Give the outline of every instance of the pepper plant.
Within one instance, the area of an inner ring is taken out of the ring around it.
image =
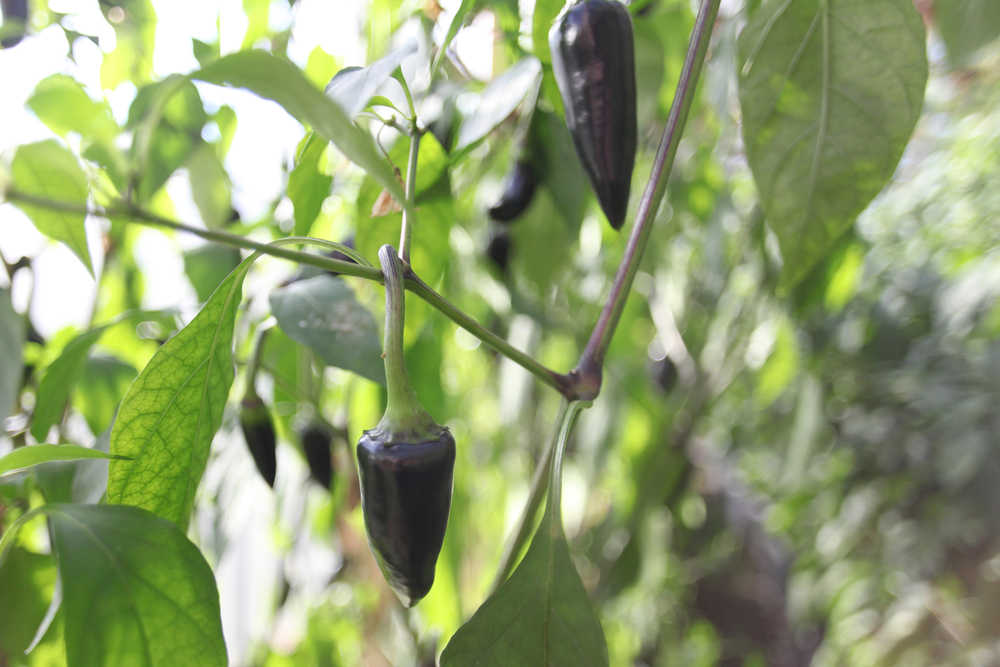
[[[805,665],[820,648],[837,612],[816,602],[792,618],[788,548],[773,533],[799,538],[792,521],[765,525],[731,459],[704,442],[781,435],[810,443],[827,365],[799,362],[809,340],[822,350],[819,316],[837,317],[856,291],[862,251],[854,223],[893,178],[923,110],[928,64],[924,18],[911,0],[749,0],[720,12],[721,1],[475,3],[370,3],[365,63],[347,63],[318,46],[304,59],[291,48],[309,4],[246,0],[247,26],[240,49],[193,38],[196,68],[155,76],[150,52],[155,16],[150,2],[99,3],[114,49],[100,39],[100,90],[67,73],[38,80],[26,104],[51,137],[12,145],[0,164],[0,216],[23,216],[42,234],[70,249],[96,286],[97,302],[88,326],[45,339],[0,290],[0,416],[9,417],[0,447],[0,596],[0,664],[369,664],[514,665],[711,664],[717,659]],[[227,154],[241,120],[231,106],[208,101],[234,89],[270,102],[265,113],[302,124],[281,191],[264,214],[248,220],[238,206]],[[241,552],[236,531],[224,529],[245,489],[272,504],[271,591],[254,604],[272,618],[309,607],[298,634],[245,629],[216,582]],[[200,304],[193,314],[143,308],[142,283],[160,280],[135,264],[140,235],[151,228],[185,244],[184,269]],[[805,445],[786,463],[798,470],[784,487],[761,472],[752,481],[780,507],[813,499],[798,483],[813,459],[825,485],[847,484],[844,462]],[[58,31],[82,61],[89,33],[69,14],[33,6],[25,39],[4,38],[4,63]],[[998,32],[989,20],[971,45],[951,30],[961,11],[936,4],[943,38],[956,63],[972,57]],[[494,73],[479,80],[462,61],[462,41],[484,21],[490,26]],[[742,608],[733,552],[766,591]],[[318,543],[332,556],[318,590],[301,555]],[[38,269],[27,258],[5,262],[11,287]],[[825,640],[831,662],[854,649],[835,632]],[[190,187],[190,220],[172,202],[179,179]]]

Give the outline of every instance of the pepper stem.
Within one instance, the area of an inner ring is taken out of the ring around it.
[[[391,435],[399,436],[389,440],[421,441],[441,429],[423,408],[411,386],[405,366],[403,341],[404,335],[405,309],[404,266],[391,245],[386,244],[381,247],[378,254],[384,277],[386,298],[386,312],[383,356],[385,368],[387,391],[387,408],[377,428]]]

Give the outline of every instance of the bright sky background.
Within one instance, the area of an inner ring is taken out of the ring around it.
[[[101,91],[99,76],[102,55],[115,47],[115,33],[100,12],[97,0],[51,0],[50,9],[70,14],[66,24],[81,32],[99,36],[99,46],[82,37],[73,44],[75,63],[64,56],[68,49],[63,31],[55,25],[30,36],[15,48],[0,51],[0,161],[9,162],[17,145],[54,136],[24,105],[34,87],[42,78],[57,72],[68,73],[84,84],[93,97],[106,96],[117,119],[123,123],[136,89],[126,82],[114,90]],[[285,185],[281,166],[290,159],[304,129],[277,106],[245,92],[198,83],[199,90],[209,110],[226,103],[235,109],[239,123],[225,165],[232,179],[234,205],[248,221],[259,218]],[[32,322],[45,337],[68,325],[85,326],[89,319],[97,285],[67,247],[45,240],[20,211],[8,204],[0,204],[0,251],[9,262],[23,255],[35,257],[37,284],[31,309]],[[216,39],[217,20],[222,54],[239,50],[248,24],[240,0],[151,0],[158,18],[153,64],[157,78],[176,72],[188,72],[199,68],[191,49],[192,37],[211,42]],[[287,55],[302,67],[313,49],[318,45],[344,65],[366,65],[366,49],[362,38],[366,3],[358,1],[300,0],[290,9],[286,0],[271,2],[271,28],[293,27]],[[178,237],[176,243],[165,243],[159,231],[145,230],[137,249],[137,260],[148,277],[143,306],[149,308],[195,306],[196,299],[183,274],[180,250],[200,243],[195,239]],[[454,45],[471,71],[480,78],[489,78],[492,68],[491,35],[492,26],[478,22],[464,31]],[[190,222],[199,220],[185,175],[181,171],[167,185],[179,219]],[[86,221],[95,268],[103,261],[99,244],[101,220]],[[31,282],[19,278],[13,287],[15,309],[24,311]],[[459,4],[455,0],[440,3],[450,12]],[[0,275],[0,287],[5,287],[6,275]]]

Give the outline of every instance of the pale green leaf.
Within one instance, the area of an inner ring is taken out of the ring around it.
[[[783,288],[796,284],[833,246],[858,215],[890,179],[920,115],[928,73],[923,23],[911,0],[772,0],[755,13],[738,41],[741,61],[740,98],[748,159],[768,222],[778,237],[784,263],[781,281]]]
[[[92,667],[128,665],[138,667],[161,665],[220,666],[228,664],[223,640],[218,593],[212,571],[200,552],[173,523],[135,507],[57,504],[46,507],[63,593],[62,611],[68,664]]]
[[[378,152],[371,136],[353,124],[346,112],[335,102],[316,89],[296,66],[288,61],[263,51],[251,50],[223,57],[199,71],[192,74],[192,78],[212,83],[249,89],[261,97],[275,101],[300,122],[310,125],[320,136],[334,143],[343,154],[364,169],[401,202],[404,198],[402,189],[390,166]]]
[[[354,117],[364,109],[381,85],[387,81],[406,58],[418,50],[417,42],[410,41],[399,48],[393,50],[384,57],[365,67],[346,68],[337,73],[326,86],[325,93],[345,110],[350,117]]]
[[[231,212],[231,186],[229,177],[213,146],[206,143],[199,143],[191,153],[186,162],[191,188],[192,196],[206,227],[220,227],[229,220]]]
[[[325,274],[293,283],[271,292],[270,300],[272,311],[283,331],[292,339],[313,349],[325,363],[354,372],[375,382],[384,383],[384,366],[377,326],[373,315],[357,301],[352,290],[342,279]]]
[[[55,140],[47,140],[23,145],[17,149],[11,167],[12,185],[21,192],[59,203],[82,208],[86,206],[88,193],[87,179],[75,156]],[[93,273],[84,224],[85,216],[83,212],[72,212],[18,202],[14,202],[32,221],[39,231],[50,238],[65,243],[81,260],[89,271]]]
[[[494,80],[477,96],[471,112],[464,114],[457,133],[455,152],[459,154],[469,149],[481,140],[508,117],[521,103],[523,99],[538,88],[541,78],[541,64],[537,58],[529,57],[520,61]]]
[[[0,289],[0,359],[5,360],[0,366],[0,420],[4,419],[11,414],[22,378],[23,366],[22,348],[25,336],[24,319],[13,309],[8,289]]]
[[[55,462],[76,461],[86,459],[103,459],[114,458],[113,456],[105,452],[76,445],[63,445],[39,444],[17,448],[0,458],[0,475],[16,470],[19,470],[44,463]]]
[[[313,222],[320,213],[324,200],[329,196],[332,180],[331,176],[322,172],[319,167],[320,161],[327,143],[310,134],[304,140],[305,144],[300,153],[295,166],[289,175],[287,193],[293,205],[295,223],[294,232],[296,236],[304,236],[308,234]]]
[[[245,259],[216,290],[194,319],[160,348],[130,387],[121,404],[111,435],[111,453],[133,457],[132,461],[115,461],[110,464],[107,496],[109,502],[136,505],[183,526],[187,525],[197,486],[205,469],[211,442],[221,423],[223,411],[234,376],[232,345],[235,316],[242,297],[242,286],[250,261]]]

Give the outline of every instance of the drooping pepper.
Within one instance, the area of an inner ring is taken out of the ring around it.
[[[316,418],[309,421],[307,425],[300,431],[299,437],[312,479],[325,489],[330,489],[334,476],[334,470],[331,446],[333,433],[331,427],[320,419]]]
[[[513,221],[523,213],[531,203],[537,184],[537,176],[531,163],[523,159],[517,159],[505,182],[501,197],[488,211],[490,218],[495,221],[507,223]]]
[[[276,473],[276,438],[275,431],[270,413],[260,397],[252,387],[248,388],[241,401],[239,415],[240,425],[247,445],[256,466],[260,474],[273,489]]]
[[[633,29],[628,9],[616,0],[585,0],[570,7],[558,17],[549,34],[553,72],[565,106],[566,121],[578,153],[603,210],[613,228],[619,230],[625,221],[637,144],[636,93]]]
[[[405,606],[411,607],[427,594],[433,584],[436,561],[442,545],[450,509],[455,443],[449,430],[437,424],[421,406],[408,380],[403,359],[403,266],[392,247],[387,245],[378,251],[386,285],[386,320],[384,354],[387,384],[387,405],[385,413],[375,428],[365,431],[357,445],[357,453],[363,514],[371,548],[387,581]]]

